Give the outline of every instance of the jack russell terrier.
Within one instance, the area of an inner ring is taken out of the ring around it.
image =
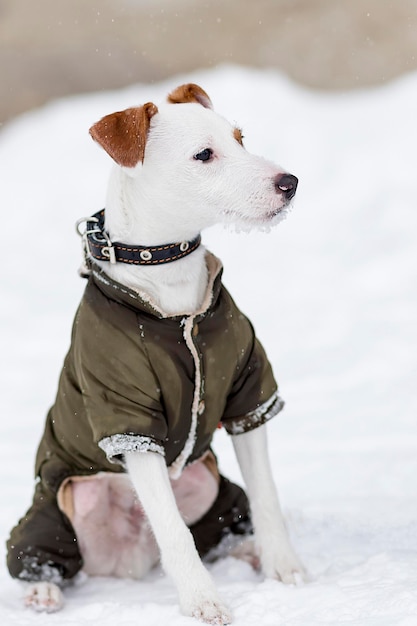
[[[116,162],[109,181],[106,209],[85,220],[83,273],[89,280],[74,321],[71,344],[62,372],[55,404],[50,410],[36,460],[37,483],[32,506],[12,532],[8,544],[8,566],[12,576],[27,582],[25,604],[36,610],[55,611],[63,605],[62,587],[82,569],[88,574],[141,578],[159,561],[176,586],[182,611],[209,624],[229,624],[232,618],[200,558],[225,552],[240,557],[263,569],[265,576],[289,583],[305,578],[305,572],[291,545],[283,519],[267,453],[266,423],[283,408],[270,365],[248,319],[242,314],[221,282],[222,263],[201,245],[200,230],[218,223],[234,223],[248,228],[269,227],[282,219],[296,191],[297,178],[262,158],[245,152],[241,131],[214,112],[208,95],[196,84],[186,84],[175,89],[161,107],[149,103],[106,116],[90,128],[91,136]],[[248,494],[221,475],[211,446],[213,434],[220,424],[230,433]]]

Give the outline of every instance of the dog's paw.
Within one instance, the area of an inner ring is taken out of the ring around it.
[[[308,575],[304,567],[301,564],[297,566],[293,565],[289,567],[280,568],[277,578],[285,584],[289,584],[300,585],[308,581]]]
[[[192,611],[191,615],[202,622],[216,626],[221,626],[231,624],[232,619],[229,610],[219,602],[209,601],[204,601]]]
[[[25,606],[30,608],[38,612],[47,612],[49,613],[58,611],[63,607],[64,601],[62,592],[56,584],[49,582],[38,582],[29,584],[25,592],[24,601]]]
[[[201,594],[198,599],[188,600],[181,602],[181,607],[184,614],[191,616],[201,621],[201,622],[215,626],[223,626],[231,623],[232,620],[230,611],[228,610],[216,596],[212,597],[203,597]]]
[[[308,581],[308,575],[306,570],[291,547],[289,545],[286,550],[281,550],[277,553],[263,551],[262,562],[262,568],[266,577],[279,580],[285,584],[301,584]]]

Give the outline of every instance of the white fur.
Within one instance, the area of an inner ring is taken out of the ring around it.
[[[112,240],[139,245],[156,245],[192,239],[204,228],[220,222],[236,224],[242,228],[268,227],[281,219],[288,205],[283,194],[278,192],[273,183],[283,170],[262,158],[249,154],[234,138],[232,125],[213,111],[198,104],[165,104],[151,120],[144,160],[132,168],[114,167],[110,180],[106,206],[106,227]],[[160,550],[162,565],[175,583],[183,612],[210,624],[230,624],[231,616],[219,597],[212,579],[198,556],[191,534],[179,513],[163,456],[155,453],[132,452],[125,455],[129,475],[148,518]],[[303,576],[303,568],[293,551],[285,528],[267,456],[265,425],[252,431],[232,438],[248,489],[263,569],[266,575],[287,582],[295,582],[297,575]],[[205,252],[202,246],[187,257],[170,264],[154,267],[102,264],[105,271],[114,279],[149,296],[166,315],[194,313],[201,305],[207,282],[207,270],[204,257]],[[62,599],[51,600],[52,591],[41,583],[32,588],[26,603],[34,605],[53,603],[57,609]],[[197,161],[193,156],[207,148],[213,149],[213,158],[208,162]],[[50,600],[40,602],[39,598],[46,595]]]
[[[185,524],[176,505],[164,458],[160,455],[153,453],[130,453],[125,457],[128,471],[141,503],[147,514],[160,549],[162,566],[172,578],[177,588],[181,607],[184,613],[198,618],[212,624],[229,624],[232,618],[219,597],[213,581],[199,557],[190,531]],[[142,479],[146,476],[147,480]]]
[[[269,226],[280,220],[287,209],[284,196],[276,192],[274,180],[283,170],[262,158],[249,153],[233,138],[233,126],[218,114],[197,104],[166,105],[153,117],[143,163],[139,163],[133,168],[122,168],[116,165],[111,174],[106,203],[106,227],[112,240],[150,246],[192,239],[203,229],[217,223],[238,224],[244,228]],[[207,270],[204,258],[204,249],[201,245],[192,255],[174,263],[155,267],[140,267],[121,264],[104,266],[111,277],[131,287],[147,292],[163,311],[169,314],[191,313],[199,308],[206,288]],[[193,157],[205,148],[213,149],[213,159],[207,163],[197,160]]]

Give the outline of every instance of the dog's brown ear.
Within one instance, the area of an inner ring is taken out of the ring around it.
[[[189,103],[193,102],[201,104],[203,107],[211,109],[213,108],[212,102],[206,92],[196,84],[190,83],[179,86],[168,95],[168,102],[176,104],[179,103]]]
[[[158,111],[157,107],[152,103],[147,103],[142,106],[127,109],[123,111],[113,113],[106,116],[92,126],[89,131],[92,138],[100,144],[114,160],[119,165],[127,167],[134,167],[140,160],[142,163],[144,159],[145,149],[151,119]]]

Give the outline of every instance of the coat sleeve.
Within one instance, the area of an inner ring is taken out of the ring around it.
[[[256,337],[252,325],[241,313],[239,331],[236,337],[238,353],[243,355],[237,369],[237,373],[230,392],[222,420],[222,423],[229,434],[236,435],[249,431],[263,424],[280,412],[284,404],[278,393],[278,387],[274,377],[272,369],[262,345]]]
[[[115,302],[107,300],[96,293],[91,297],[84,300],[78,314],[74,344],[74,358],[85,410],[92,432],[94,441],[105,453],[110,462],[123,464],[124,453],[131,451],[153,451],[164,455],[164,441],[167,435],[167,425],[162,408],[159,384],[149,362],[144,344],[141,338],[138,318],[135,312]]]

